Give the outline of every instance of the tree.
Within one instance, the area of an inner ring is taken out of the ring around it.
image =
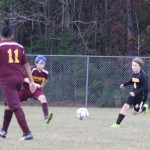
[[[88,2],[85,0],[24,0],[20,1],[16,0],[1,0],[0,5],[0,24],[3,24],[6,19],[15,30],[15,38],[19,43],[23,44],[29,53],[59,54],[69,54],[92,55],[148,55],[150,52],[146,49],[147,45],[149,48],[150,44],[147,42],[148,36],[147,29],[150,24],[150,4],[149,0],[125,0],[114,0],[116,1],[108,0],[88,0]]]
[[[136,55],[135,49],[134,46],[134,42],[133,27],[133,23],[132,12],[133,14],[132,5],[132,0],[127,0],[126,3],[126,7],[127,21],[127,55],[133,56],[131,55]]]

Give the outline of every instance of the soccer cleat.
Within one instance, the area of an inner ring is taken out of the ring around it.
[[[7,132],[6,132],[3,130],[1,130],[0,133],[0,137],[5,138],[6,138]]]
[[[143,113],[143,115],[146,115],[147,114],[149,110],[148,109],[148,104],[144,104],[143,108],[144,107],[147,109],[141,113]]]
[[[51,112],[45,120],[45,121],[48,125],[49,123],[52,119],[53,117],[53,113],[52,114]]]
[[[30,132],[23,134],[23,135],[20,139],[21,141],[25,140],[29,140],[33,139],[33,136],[31,132]]]
[[[120,128],[120,125],[115,123],[110,127],[115,128]]]

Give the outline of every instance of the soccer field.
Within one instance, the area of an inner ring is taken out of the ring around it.
[[[0,139],[0,150],[148,150],[150,146],[150,114],[146,115],[132,116],[130,110],[122,123],[121,128],[109,128],[115,121],[120,109],[110,108],[88,108],[90,115],[87,120],[78,120],[76,117],[76,112],[77,108],[71,107],[72,108],[66,107],[51,107],[48,109],[54,113],[54,117],[50,124],[45,124],[42,112],[41,107],[31,106],[24,106],[23,108],[25,112],[28,123],[33,133],[34,139],[30,141],[19,141],[19,139],[22,135],[22,132],[16,121],[15,116],[13,116],[13,119],[10,125],[6,139]],[[1,119],[0,117],[0,124],[2,123],[3,117],[3,108],[1,105],[0,110]]]

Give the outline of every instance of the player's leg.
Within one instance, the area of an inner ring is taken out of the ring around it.
[[[120,125],[124,118],[130,106],[129,104],[125,103],[122,108],[120,112],[116,121],[116,123],[114,123],[111,127],[117,128],[121,126]]]
[[[142,113],[142,114],[146,115],[148,112],[148,104],[145,104],[141,107],[143,108],[138,108],[138,106],[135,106],[132,111],[133,115],[137,115]]]
[[[6,106],[5,105],[4,115],[2,128],[0,132],[0,137],[5,138],[6,138],[8,128],[11,121],[13,115],[13,111],[8,108],[10,107]]]
[[[23,134],[22,138],[19,139],[21,140],[29,140],[33,139],[33,136],[30,130],[29,129],[28,125],[27,124],[24,112],[22,109],[23,108],[19,108],[15,110],[14,111],[15,115],[19,125],[21,128],[23,132]]]
[[[132,107],[134,100],[134,98],[129,95],[127,99],[126,100],[126,101],[121,110],[116,121],[116,123],[115,123],[110,127],[116,128],[120,127],[120,125],[123,120],[124,119],[127,112],[131,105]]]
[[[4,114],[3,123],[0,133],[0,137],[5,138],[7,134],[7,131],[13,115],[13,111],[10,110],[9,105],[9,101],[6,101],[9,99],[7,98],[8,94],[6,94],[10,92],[9,88],[10,89],[8,85],[4,85],[0,87],[2,88],[1,89],[4,96],[4,101],[5,107]]]
[[[45,95],[41,95],[37,98],[41,103],[43,112],[46,124],[47,123],[49,123],[53,117],[53,114],[51,113],[49,113],[47,101]]]
[[[148,97],[148,93],[145,93],[143,97],[143,104],[144,104],[142,108],[142,114],[146,115],[147,114],[148,114],[149,109],[148,104],[146,104],[147,99]]]
[[[20,102],[26,101],[30,98],[32,97],[32,93],[31,93],[30,89],[26,89],[22,88],[19,92],[20,101],[22,101]]]
[[[6,89],[8,89],[4,91],[5,98],[8,106],[10,110],[12,110],[14,113],[18,122],[18,123],[20,126],[22,130],[24,135],[27,135],[22,137],[23,139],[21,140],[29,140],[33,138],[33,137],[28,127],[24,113],[21,107],[21,103],[20,101],[19,94],[18,94],[21,87],[21,83],[19,82],[20,83],[15,83],[10,85],[6,85]]]
[[[44,115],[45,121],[47,124],[51,121],[53,117],[53,113],[49,112],[48,105],[46,97],[44,93],[41,89],[36,89],[36,90],[32,96],[32,98],[39,100],[41,102],[42,110]]]
[[[17,88],[16,92],[17,92],[15,95],[16,99],[18,103],[17,108],[14,109],[14,112],[19,125],[21,128],[23,132],[23,136],[19,139],[22,140],[29,140],[33,139],[33,136],[28,126],[25,116],[23,109],[22,110],[21,105],[20,94],[17,94],[21,91],[22,87],[22,84],[20,82],[17,84]],[[22,94],[27,96],[25,97],[21,97],[24,99],[29,99],[27,98],[31,97],[31,93],[28,89],[27,91],[25,90],[27,92],[25,92]]]
[[[43,114],[44,114],[44,117],[47,117],[48,115],[48,106],[46,98],[44,95],[40,95],[37,99],[41,102]]]
[[[148,104],[145,104],[145,103],[147,100],[147,94],[143,94],[145,95],[141,95],[137,97],[135,103],[134,102],[134,107],[132,113],[133,111],[133,115],[137,115],[142,113],[142,114],[146,115],[148,112]]]
[[[132,113],[133,115],[137,115],[141,113],[142,112],[143,102],[142,95],[137,95],[139,96],[136,96],[133,104],[133,108]]]
[[[142,110],[139,104],[135,104],[137,105],[134,105],[132,112],[133,115],[136,115],[141,114]]]

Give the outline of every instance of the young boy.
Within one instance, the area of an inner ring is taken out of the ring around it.
[[[137,115],[142,113],[143,111],[143,114],[147,114],[148,112],[148,105],[144,103],[147,101],[148,93],[148,78],[146,74],[142,69],[142,68],[144,64],[143,60],[140,58],[137,57],[132,60],[132,68],[133,72],[132,75],[131,80],[126,83],[120,85],[120,88],[123,89],[124,89],[124,87],[129,85],[133,85],[133,89],[130,91],[129,95],[126,100],[126,101],[121,110],[118,116],[116,123],[114,123],[111,127],[115,128],[119,128],[120,126],[120,124],[124,118],[128,110],[131,106],[134,106],[133,111],[133,115]]]
[[[32,99],[39,100],[41,103],[43,112],[45,120],[46,123],[48,124],[53,117],[53,115],[52,113],[48,113],[48,106],[46,97],[42,89],[44,88],[48,80],[48,71],[44,69],[44,68],[46,64],[46,58],[44,56],[40,55],[35,58],[35,65],[31,67],[32,74],[34,81],[36,84],[36,89],[34,93],[31,93],[29,89],[29,81],[28,77],[25,77],[24,80],[23,88],[21,90],[19,94],[20,94],[20,97],[21,101],[25,101],[29,98],[34,98]]]

